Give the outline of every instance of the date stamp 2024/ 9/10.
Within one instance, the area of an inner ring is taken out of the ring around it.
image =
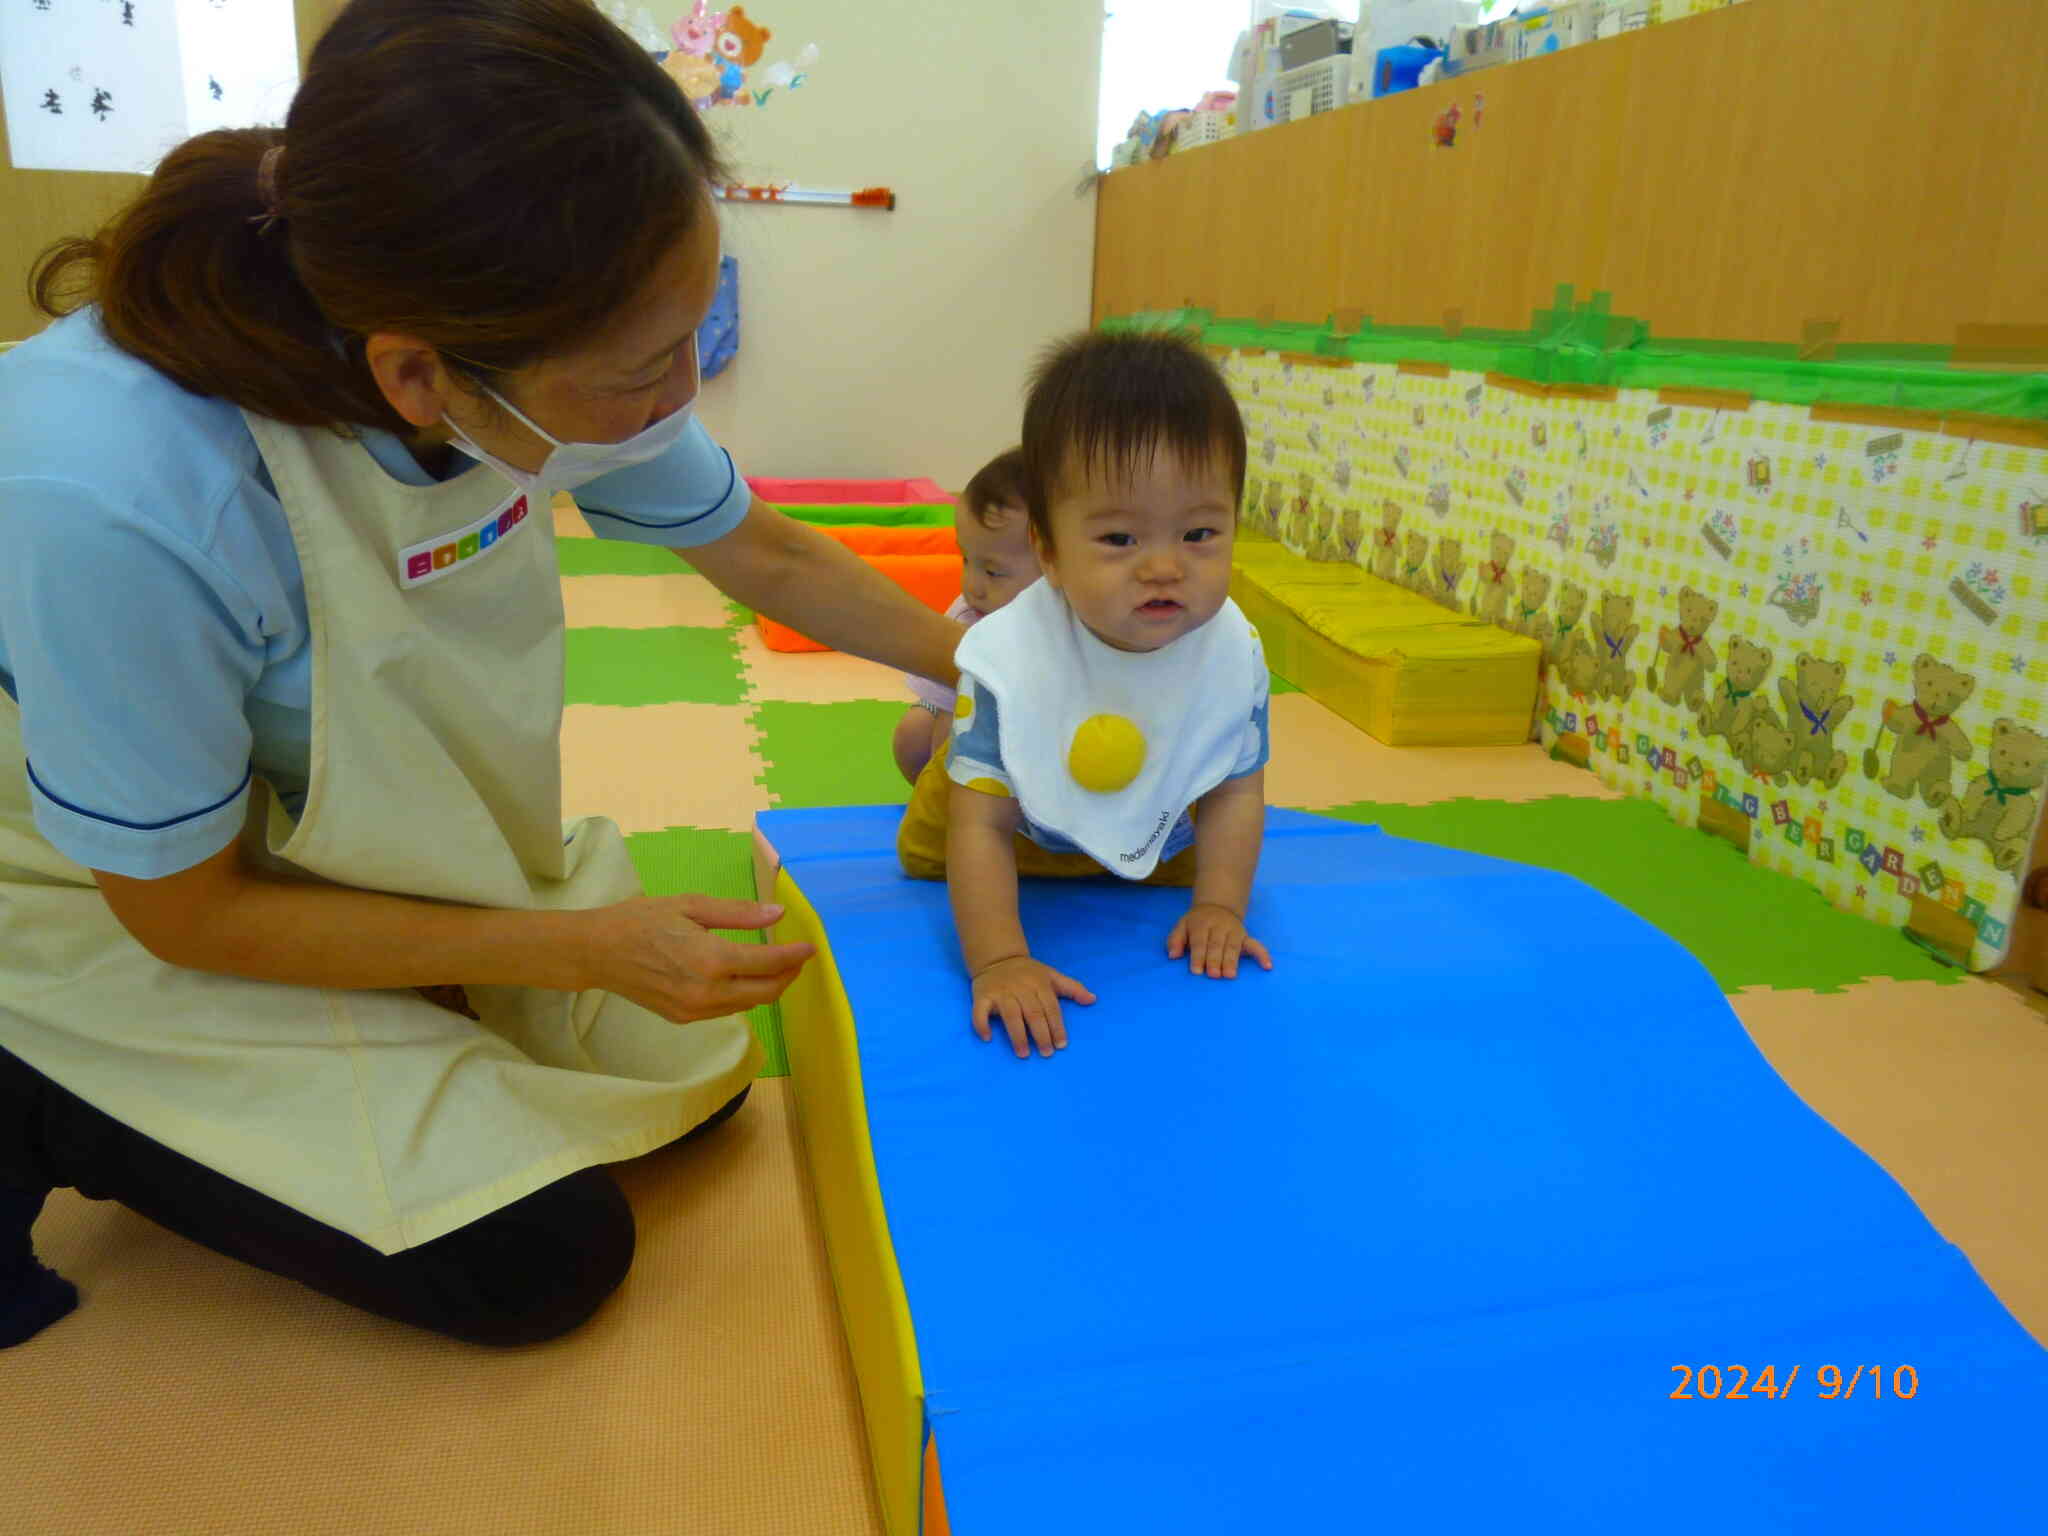
[[[1681,1377],[1677,1387],[1669,1394],[1671,1399],[1730,1400],[1749,1398],[1779,1399],[1792,1395],[1805,1367],[1796,1363],[1786,1371],[1781,1385],[1776,1365],[1767,1365],[1755,1373],[1740,1364],[1728,1367],[1675,1365],[1670,1369]],[[1893,1366],[1888,1377],[1885,1366],[1856,1365],[1850,1373],[1838,1365],[1826,1364],[1815,1369],[1808,1393],[1823,1400],[1845,1400],[1855,1396],[1861,1387],[1867,1397],[1912,1399],[1920,1389],[1917,1368],[1906,1364]]]

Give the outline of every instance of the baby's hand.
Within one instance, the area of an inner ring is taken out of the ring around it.
[[[1213,903],[1196,903],[1178,922],[1166,942],[1169,959],[1178,959],[1185,949],[1191,973],[1217,978],[1235,978],[1241,953],[1248,954],[1267,970],[1273,969],[1267,948],[1246,932],[1242,919],[1230,909]]]
[[[1043,1057],[1068,1045],[1058,999],[1063,996],[1086,1005],[1095,1002],[1095,995],[1078,982],[1028,956],[1015,956],[986,965],[972,980],[974,1030],[983,1042],[991,1040],[990,1012],[999,1014],[1017,1057],[1029,1058],[1026,1031]]]

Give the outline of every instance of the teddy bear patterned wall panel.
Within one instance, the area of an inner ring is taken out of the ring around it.
[[[1307,559],[1355,561],[1379,576],[1542,642],[1547,660],[1535,734],[1586,759],[1607,784],[1654,800],[1682,823],[1741,820],[1751,859],[1815,885],[1836,905],[1887,924],[1925,929],[1935,908],[1980,970],[2001,959],[2048,779],[2048,454],[2032,428],[1774,403],[1705,391],[1546,385],[1438,364],[1392,364],[1237,349],[1222,356],[1250,436],[1245,518]]]

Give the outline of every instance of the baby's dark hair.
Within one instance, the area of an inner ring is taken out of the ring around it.
[[[970,479],[962,494],[962,504],[977,523],[985,528],[993,526],[997,509],[1025,506],[1023,482],[1023,451],[1013,447],[996,456]]]
[[[1047,352],[1032,379],[1023,424],[1023,501],[1038,538],[1051,548],[1050,505],[1061,485],[1077,474],[1120,478],[1162,448],[1189,465],[1220,460],[1228,474],[1234,503],[1241,501],[1246,464],[1246,438],[1241,416],[1222,373],[1210,357],[1183,336],[1161,332],[1125,333],[1087,332],[1060,342]]]

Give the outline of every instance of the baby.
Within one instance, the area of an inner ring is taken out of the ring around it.
[[[954,513],[955,530],[962,557],[962,594],[946,614],[968,626],[1005,606],[1040,576],[1038,561],[1030,543],[1023,495],[1021,449],[1011,448],[990,461],[969,482]],[[906,780],[914,784],[939,743],[947,736],[956,702],[954,691],[928,679],[906,674],[912,692],[918,700],[898,722],[892,744],[896,763]]]
[[[1107,870],[1132,881],[1193,887],[1192,903],[1167,937],[1167,954],[1207,977],[1233,977],[1244,953],[1270,970],[1270,954],[1244,927],[1263,831],[1269,678],[1256,633],[1227,594],[1247,454],[1241,416],[1217,367],[1193,345],[1171,335],[1089,333],[1056,346],[1035,375],[1024,418],[1022,483],[1030,540],[1044,577],[971,629],[957,651],[961,677],[953,731],[920,775],[899,833],[899,858],[911,876],[948,880],[957,935],[972,982],[972,1027],[986,1041],[996,1015],[1020,1058],[1067,1045],[1059,999],[1094,1002],[1087,987],[1033,958],[1019,919],[1018,875],[1095,876]]]

